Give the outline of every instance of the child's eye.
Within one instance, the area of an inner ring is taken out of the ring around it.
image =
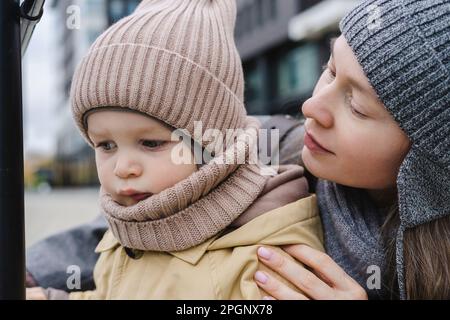
[[[143,143],[143,145],[151,149],[155,149],[160,147],[166,144],[167,142],[167,141],[149,140],[144,140]]]
[[[110,142],[111,141],[107,141],[105,142],[101,142],[96,145],[96,149],[97,148],[101,147],[103,151],[108,151],[112,150],[113,146],[114,148],[114,143]]]

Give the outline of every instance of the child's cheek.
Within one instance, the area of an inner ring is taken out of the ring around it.
[[[114,175],[114,167],[111,161],[107,161],[107,159],[103,159],[99,157],[96,157],[96,166],[98,178],[100,183],[105,189],[108,193],[112,193],[114,192],[111,181],[113,179]]]
[[[178,164],[174,163],[170,157],[170,152],[168,155],[154,160],[148,169],[151,175],[150,181],[153,181],[153,186],[157,188],[159,192],[165,189],[169,188],[173,186],[177,183],[185,179],[197,170],[197,168],[193,160],[188,164]]]

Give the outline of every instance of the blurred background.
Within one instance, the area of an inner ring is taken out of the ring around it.
[[[46,0],[44,17],[36,28],[23,62],[24,116],[26,242],[27,246],[50,234],[90,220],[99,214],[97,199],[99,186],[95,166],[94,153],[79,135],[71,117],[68,97],[73,74],[76,66],[97,36],[109,26],[134,11],[140,0]],[[248,113],[254,115],[287,114],[299,116],[301,104],[311,95],[314,86],[322,71],[322,66],[328,60],[330,38],[339,35],[338,22],[359,0],[236,0],[238,8],[235,36],[238,49],[242,59],[245,75],[245,101]]]

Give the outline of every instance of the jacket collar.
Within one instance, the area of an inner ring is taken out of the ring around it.
[[[307,197],[268,212],[257,217],[239,228],[234,230],[230,228],[199,245],[182,251],[172,252],[168,253],[184,261],[194,265],[209,251],[259,244],[274,245],[283,245],[293,243],[298,240],[298,230],[294,230],[300,221],[305,222],[318,216],[317,202],[315,194]],[[283,237],[278,236],[282,233]]]

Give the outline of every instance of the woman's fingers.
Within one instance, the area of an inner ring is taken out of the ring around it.
[[[26,300],[47,300],[47,298],[42,288],[40,287],[34,287],[32,288],[26,288]]]
[[[346,274],[346,273],[339,265],[335,263],[333,259],[326,254],[320,251],[305,245],[291,245],[287,246],[283,246],[282,249],[301,262],[312,269],[319,277],[329,285],[340,290],[347,290],[358,283]]]
[[[304,299],[308,298],[319,299],[367,299],[367,292],[338,265],[327,254],[304,245],[291,245],[289,246],[284,246],[283,250],[298,261],[296,261],[265,247],[259,247],[258,252],[259,260],[303,292],[302,294],[295,291],[277,279],[261,272],[255,273],[255,279],[260,287],[277,299]],[[298,262],[310,267],[311,271],[301,266]]]
[[[361,287],[357,281],[352,278],[328,255],[322,252],[305,245],[290,245],[283,247],[283,250],[288,253],[299,261],[311,268],[314,273],[329,285],[333,289],[335,298],[340,299],[367,299],[367,292]]]
[[[260,257],[260,261],[279,274],[310,297],[314,299],[332,299],[334,294],[333,288],[331,288],[314,274],[301,266],[296,262],[268,248],[260,247],[258,250],[258,256]],[[284,284],[280,284],[280,286],[285,286]]]
[[[271,296],[266,296],[262,299],[269,300],[277,299],[280,300],[308,300],[308,298],[300,293],[293,290],[275,278],[271,276],[265,272],[261,271],[257,271],[255,274],[255,280],[258,286]]]

